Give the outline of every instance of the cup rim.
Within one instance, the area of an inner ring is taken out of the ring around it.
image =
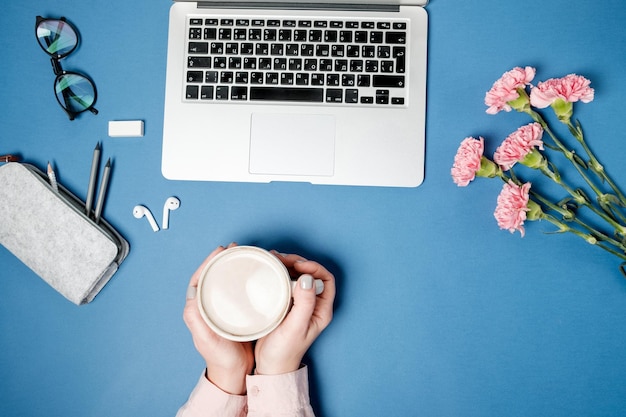
[[[201,315],[206,324],[217,334],[226,339],[234,341],[243,342],[257,340],[272,332],[283,321],[289,310],[292,293],[291,281],[288,270],[282,262],[275,256],[266,250],[255,246],[246,246],[245,245],[228,248],[216,255],[202,270],[199,278],[197,290],[197,304]],[[202,289],[206,276],[215,263],[226,257],[227,257],[239,252],[251,252],[264,258],[279,270],[284,278],[288,295],[286,304],[279,317],[275,322],[263,329],[252,334],[243,335],[231,333],[223,329],[213,322],[207,313],[202,303]]]

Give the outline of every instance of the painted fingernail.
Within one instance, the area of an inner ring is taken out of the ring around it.
[[[310,290],[313,286],[313,278],[311,275],[305,274],[303,275],[302,275],[300,279],[301,281],[301,288],[304,290]]]
[[[192,300],[190,299],[195,299],[197,291],[197,287],[189,286],[186,293],[186,299]]]

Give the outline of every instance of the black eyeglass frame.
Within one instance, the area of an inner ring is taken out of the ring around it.
[[[64,70],[61,65],[60,60],[68,56],[76,50],[80,41],[80,36],[78,31],[74,25],[67,21],[65,17],[60,17],[59,19],[49,18],[43,18],[41,15],[36,17],[35,33],[38,43],[41,48],[50,58],[53,71],[56,77],[53,86],[53,92],[57,101],[66,113],[70,120],[74,120],[77,115],[86,111],[89,111],[95,115],[99,112],[94,106],[97,99],[97,90],[94,81],[86,75],[78,72]],[[76,35],[76,44],[68,51],[62,54],[54,54],[45,49],[39,40],[37,32],[40,25],[47,21],[59,21],[67,25],[73,30]],[[56,90],[56,87],[62,77],[72,75],[80,77],[86,80],[92,86],[94,94],[93,102],[86,108],[77,112],[72,110],[69,102],[71,99],[65,89],[62,92],[65,103],[61,102],[59,95]]]

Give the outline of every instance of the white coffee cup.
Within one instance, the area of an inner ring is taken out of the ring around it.
[[[235,341],[247,341],[256,340],[270,333],[280,324],[287,314],[291,306],[292,293],[295,282],[291,280],[287,269],[277,257],[263,249],[251,246],[235,246],[219,253],[204,267],[198,282],[197,299],[200,312],[207,325],[217,334],[227,339]],[[316,293],[321,293],[323,289],[323,282],[315,279]]]

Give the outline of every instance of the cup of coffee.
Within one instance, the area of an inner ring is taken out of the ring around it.
[[[199,310],[207,325],[217,334],[227,339],[235,341],[247,341],[256,340],[270,333],[280,324],[287,314],[291,306],[292,288],[295,282],[291,280],[287,269],[277,257],[263,249],[251,246],[237,246],[225,250],[216,255],[204,268],[199,278],[197,296]],[[323,282],[317,279],[315,285],[318,295],[323,289]]]

